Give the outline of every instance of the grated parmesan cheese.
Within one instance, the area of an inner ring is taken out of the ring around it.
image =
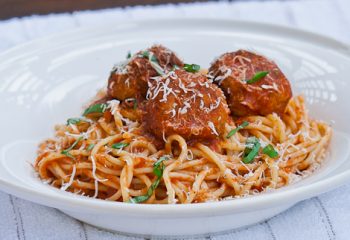
[[[60,189],[60,190],[65,191],[73,184],[74,179],[76,172],[76,167],[77,166],[73,165],[73,169],[68,183],[67,184],[63,184],[61,188]]]
[[[216,129],[215,128],[214,124],[212,123],[214,122],[208,121],[208,125],[212,132],[213,133],[218,136],[219,136],[219,135]]]
[[[120,101],[119,101],[115,99],[112,100],[108,101],[107,102],[107,109],[110,109],[113,116],[119,109],[119,107]]]

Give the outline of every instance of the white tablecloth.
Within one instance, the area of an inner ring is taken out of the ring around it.
[[[292,26],[321,33],[341,40],[350,43],[350,0],[314,0],[300,1],[267,1],[257,2],[253,1],[208,3],[202,3],[138,7],[78,12],[71,14],[60,14],[44,16],[36,16],[0,21],[0,52],[21,43],[46,35],[80,27],[114,22],[116,24],[135,19],[173,18],[181,16],[187,18],[221,18],[247,20],[262,22],[268,22]],[[350,239],[350,183],[341,188],[302,202],[285,212],[262,223],[239,230],[235,230],[222,234],[209,236],[205,239],[260,239],[264,240],[301,239],[313,239],[317,240],[330,239]],[[0,240],[8,240],[17,239],[24,240],[79,239],[83,240],[94,239],[142,239],[137,237],[127,236],[98,229],[73,219],[54,209],[38,205],[0,192]]]

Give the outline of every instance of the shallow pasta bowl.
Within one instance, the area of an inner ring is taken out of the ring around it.
[[[182,235],[203,234],[227,230],[258,222],[275,215],[298,202],[339,186],[350,179],[350,164],[349,160],[350,142],[350,128],[348,124],[350,117],[346,100],[350,87],[347,74],[350,67],[350,48],[346,45],[325,37],[310,33],[283,27],[246,22],[207,20],[165,20],[137,22],[85,29],[50,37],[26,44],[3,53],[0,57],[0,73],[2,77],[0,84],[0,108],[2,112],[0,144],[0,188],[4,191],[34,202],[57,208],[78,219],[97,226],[116,231],[148,235]],[[31,166],[34,161],[36,146],[40,140],[52,136],[54,124],[64,122],[67,118],[79,115],[81,108],[105,83],[111,68],[115,62],[124,59],[128,50],[134,52],[154,43],[161,43],[174,50],[188,62],[197,63],[204,67],[208,67],[213,58],[224,52],[242,48],[257,51],[275,60],[290,80],[295,94],[305,94],[312,117],[331,123],[335,130],[328,155],[321,169],[309,177],[293,185],[271,192],[251,197],[227,201],[185,205],[150,205],[117,203],[77,196],[53,188],[40,182]]]

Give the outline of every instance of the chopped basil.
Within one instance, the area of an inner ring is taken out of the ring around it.
[[[143,57],[148,59],[153,62],[158,63],[157,57],[153,54],[152,54],[148,51],[143,51],[141,55]]]
[[[272,158],[274,158],[278,157],[279,154],[278,153],[273,147],[270,143],[268,146],[267,144],[267,146],[263,148],[262,152]]]
[[[179,67],[179,66],[175,64],[174,64],[171,71],[173,71],[180,68]]]
[[[141,57],[147,58],[149,61],[151,65],[159,75],[164,76],[165,74],[165,73],[161,66],[159,65],[157,57],[152,53],[152,54],[148,51],[143,51],[140,56]]]
[[[146,201],[152,196],[154,191],[158,186],[163,175],[163,174],[165,167],[163,160],[164,161],[169,159],[169,157],[167,156],[162,156],[160,159],[153,164],[153,172],[156,177],[157,177],[156,181],[152,183],[146,194],[141,196],[137,196],[129,200],[130,203],[138,203]]]
[[[245,121],[243,123],[238,126],[234,129],[230,131],[226,137],[227,138],[229,138],[235,134],[240,130],[244,128],[249,125],[249,122]]]
[[[136,99],[134,100],[133,109],[136,110],[137,108],[137,103]]]
[[[246,80],[247,83],[250,84],[254,83],[260,80],[269,74],[269,72],[267,71],[259,71],[261,72],[257,72],[251,79]]]
[[[253,162],[255,157],[258,155],[260,148],[261,145],[259,139],[258,139],[255,137],[249,137],[246,142],[246,147],[244,151],[243,163],[248,164]]]
[[[184,64],[184,69],[185,71],[194,73],[199,71],[200,69],[200,65],[194,64]]]
[[[94,148],[95,144],[89,144],[89,146],[87,148],[88,151],[90,151]]]
[[[112,148],[117,149],[121,149],[129,145],[129,143],[125,143],[119,142],[120,143],[116,143],[112,145]]]
[[[129,52],[128,50],[127,57],[125,58],[130,59],[132,56],[130,50]]]
[[[148,58],[149,56],[149,51],[143,51],[142,53],[141,51],[141,56],[139,57]]]
[[[133,198],[130,198],[129,203],[138,203],[146,201],[151,197],[149,196],[152,196],[154,190],[158,185],[159,183],[158,178],[150,187],[147,191],[146,195],[137,196]],[[155,186],[156,184],[157,186]]]
[[[96,104],[89,107],[84,111],[83,116],[85,116],[91,113],[101,113],[105,112],[105,111],[107,108],[107,104],[105,103],[99,103],[101,104]]]
[[[74,156],[70,154],[70,152],[78,143],[78,142],[82,140],[83,138],[81,135],[70,147],[66,149],[61,151],[61,154],[63,154],[71,158],[75,159],[75,157]]]
[[[161,178],[162,173],[158,170],[160,170],[159,166],[161,165],[159,164],[163,164],[163,161],[168,160],[169,160],[169,156],[166,155],[161,157],[160,156],[159,160],[154,163],[154,167],[153,172],[158,178],[160,176]]]
[[[67,124],[65,125],[71,125],[69,124],[75,125],[81,122],[83,120],[80,118],[71,118],[67,119]]]

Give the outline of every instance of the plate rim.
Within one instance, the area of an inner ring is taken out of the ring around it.
[[[319,42],[320,41],[324,42],[328,45],[337,45],[347,51],[348,56],[350,59],[350,43],[319,33],[309,30],[299,28],[295,26],[290,26],[282,24],[271,23],[246,20],[226,19],[198,18],[168,18],[162,19],[162,24],[171,23],[179,23],[183,24],[187,22],[194,24],[204,25],[205,23],[216,24],[221,24],[244,25],[248,27],[259,27],[272,29],[279,30],[300,35],[302,35],[313,38],[317,38]],[[159,19],[148,19],[146,20],[137,20],[127,21],[121,22],[118,26],[112,23],[106,24],[100,24],[89,26],[79,26],[73,29],[67,30],[63,32],[57,33],[52,33],[46,36],[42,36],[19,44],[0,52],[0,60],[5,55],[10,54],[25,47],[47,41],[53,39],[57,38],[61,38],[65,36],[69,36],[73,34],[79,34],[91,32],[98,29],[107,29],[120,28],[123,26],[138,26],[159,23]],[[123,30],[128,29],[126,28],[122,28]]]
[[[133,214],[141,216],[154,217],[191,217],[212,215],[215,208],[215,216],[224,215],[229,215],[234,213],[254,211],[260,209],[268,209],[279,205],[296,203],[303,200],[311,197],[334,189],[344,184],[346,180],[350,179],[350,167],[348,170],[305,185],[283,191],[276,191],[269,194],[263,194],[252,197],[223,201],[202,203],[190,204],[131,204],[76,196],[71,193],[64,192],[63,194],[54,195],[18,184],[12,183],[0,178],[0,188],[4,191],[29,201],[60,209],[64,209],[75,212],[84,209],[90,209],[90,211],[84,213],[123,214]],[[29,194],[32,198],[22,197]],[[78,208],[72,210],[73,205]],[[276,202],[281,204],[274,205]],[[57,207],[58,202],[60,206]]]

